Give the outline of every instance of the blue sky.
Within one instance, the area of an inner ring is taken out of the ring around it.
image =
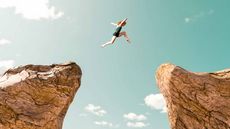
[[[83,72],[82,81],[82,85],[69,109],[64,122],[63,129],[101,129],[116,128],[120,129],[129,128],[160,129],[169,129],[167,113],[161,113],[164,106],[163,100],[156,85],[154,74],[158,66],[163,63],[170,62],[192,71],[215,71],[230,67],[228,59],[230,37],[229,36],[230,31],[229,0],[173,0],[118,0],[114,1],[110,0],[26,0],[22,2],[0,0],[0,15],[1,19],[0,30],[0,72],[13,66],[29,64],[45,64],[60,63],[68,61],[76,61],[81,67]],[[115,44],[102,49],[100,45],[111,39],[114,28],[109,22],[115,22],[128,17],[128,24],[122,29],[127,32],[132,42],[130,45],[122,38],[118,39]]]

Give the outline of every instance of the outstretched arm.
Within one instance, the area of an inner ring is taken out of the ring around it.
[[[112,25],[117,26],[117,25],[118,24],[114,23],[111,22]]]

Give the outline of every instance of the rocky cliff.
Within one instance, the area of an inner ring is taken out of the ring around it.
[[[60,64],[56,64],[48,66],[36,65],[28,65],[8,70],[0,79],[0,129],[61,129],[65,115],[70,104],[74,98],[77,91],[80,86],[81,78],[81,70],[79,66],[71,62],[72,63]]]
[[[156,75],[157,84],[167,103],[168,113],[170,124],[172,129],[230,129],[230,69],[225,70],[213,73],[196,73],[190,72],[184,69],[174,65],[170,64],[162,64],[158,69]]]

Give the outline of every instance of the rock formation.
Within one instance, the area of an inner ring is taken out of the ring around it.
[[[20,67],[6,71],[4,75],[0,79],[0,129],[61,129],[65,115],[69,106],[73,99],[79,87],[80,87],[81,71],[80,67],[74,63],[70,63],[62,64],[56,64],[48,66],[36,65],[28,65]]]
[[[158,69],[156,74],[156,78],[158,86],[166,101],[168,110],[168,114],[170,123],[172,129],[230,129],[230,69],[225,70],[213,73],[195,73],[187,71],[177,66],[170,64],[162,64]]]

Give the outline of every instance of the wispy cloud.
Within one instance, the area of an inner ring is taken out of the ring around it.
[[[80,117],[87,117],[88,115],[84,113],[79,114]]]
[[[195,14],[191,16],[185,17],[184,21],[186,22],[184,23],[188,23],[196,21],[201,18],[205,16],[208,16],[213,14],[214,12],[214,10],[210,9],[209,11],[201,12],[197,14]]]
[[[63,16],[64,14],[63,12],[59,11],[57,11],[55,7],[50,5],[49,2],[49,0],[0,0],[0,8],[14,8],[15,10],[15,14],[21,14],[24,18],[32,20],[49,19],[57,19]]]
[[[107,112],[99,106],[96,106],[92,104],[88,104],[85,108],[85,110],[95,115],[100,116],[105,116],[103,115],[107,114]]]
[[[4,60],[0,61],[0,68],[4,68],[8,69],[13,67],[14,63],[14,60]]]
[[[19,53],[15,54],[16,57],[20,57],[23,56]]]
[[[4,38],[1,38],[0,41],[0,46],[6,45],[11,43],[11,41]]]
[[[145,115],[151,115],[151,113],[147,112],[146,111]]]
[[[161,113],[163,113],[167,112],[166,103],[162,94],[151,94],[147,96],[146,96],[144,100],[146,105],[152,108],[152,109],[161,110],[162,110]]]
[[[116,125],[110,122],[104,121],[95,121],[94,124],[100,126],[114,128],[118,128],[119,126],[117,123]]]
[[[129,114],[124,114],[123,117],[128,120],[134,120],[139,121],[143,121],[147,119],[147,117],[143,115],[142,114],[138,115],[134,113],[127,113]]]
[[[135,128],[142,128],[147,126],[150,124],[147,124],[143,122],[141,122],[147,120],[147,117],[146,116],[141,114],[139,115],[138,115],[134,113],[127,113],[129,114],[124,114],[123,116],[126,120],[130,121],[125,124],[128,126],[126,127]],[[135,121],[133,122],[129,122],[131,121]]]
[[[15,62],[14,60],[0,60],[0,74],[6,70],[13,67]]]
[[[134,128],[143,128],[148,126],[150,124],[147,124],[143,122],[128,122],[127,125],[127,127]]]

